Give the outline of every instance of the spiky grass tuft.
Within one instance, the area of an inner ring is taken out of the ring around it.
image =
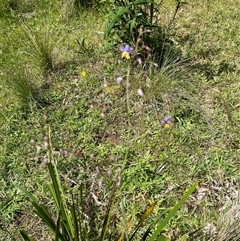
[[[9,73],[8,78],[9,83],[13,90],[15,95],[24,103],[29,103],[35,100],[36,98],[35,94],[34,85],[31,80],[30,74],[26,71],[15,70],[13,73]]]
[[[40,65],[40,66],[45,73],[54,70],[56,65],[55,57],[54,53],[56,49],[56,45],[58,44],[60,40],[55,42],[52,38],[52,34],[51,32],[49,22],[48,24],[47,22],[42,30],[43,31],[37,32],[26,25],[22,24],[25,33],[29,41],[28,42],[27,49],[28,49],[26,53],[36,60]]]

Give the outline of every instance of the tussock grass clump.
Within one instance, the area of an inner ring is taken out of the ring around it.
[[[231,205],[227,207],[223,210],[219,212],[219,215],[217,219],[214,223],[209,223],[204,227],[190,237],[190,240],[203,241],[236,241],[240,240],[240,205],[236,203],[232,203]]]
[[[220,215],[215,226],[215,234],[211,235],[213,236],[208,238],[211,241],[231,241],[236,240],[234,241],[240,240],[240,205],[238,204],[232,204],[228,209],[228,210]]]
[[[99,0],[65,0],[67,1],[63,1],[61,8],[61,13],[64,20],[69,20],[69,18],[74,17],[80,17],[81,15],[84,11],[86,9],[88,10],[93,9],[97,7],[101,4],[103,4],[99,2],[101,1]]]
[[[38,5],[39,0],[0,0],[0,14],[5,15],[3,14],[16,13],[26,13],[34,11],[36,8],[37,3]]]
[[[11,88],[13,92],[13,96],[17,97],[23,107],[31,107],[33,103],[34,104],[37,104],[38,107],[43,107],[49,104],[48,96],[44,95],[47,93],[45,93],[48,88],[48,83],[44,83],[40,78],[36,78],[28,69],[23,70],[25,69],[18,67],[20,68],[15,68],[14,71],[9,72],[7,76],[6,84]]]
[[[15,69],[17,70],[9,72],[8,77],[8,82],[10,86],[13,90],[15,95],[23,102],[21,103],[29,103],[35,100],[37,100],[36,92],[36,88],[37,89],[35,84],[32,80],[32,78],[28,72],[23,70]]]
[[[36,31],[33,29],[24,24],[22,25],[25,33],[29,41],[25,43],[27,43],[27,51],[26,53],[34,59],[39,65],[45,74],[46,73],[54,70],[56,66],[55,52],[57,44],[58,44],[61,39],[57,41],[54,40],[53,36],[54,36],[50,29],[50,27],[49,23],[46,23],[43,29],[39,31]]]

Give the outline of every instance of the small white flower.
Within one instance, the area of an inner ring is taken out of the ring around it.
[[[147,52],[151,52],[152,51],[150,47],[146,46],[145,45],[145,50],[146,48]]]
[[[142,59],[139,57],[137,60],[138,64],[141,65],[142,63]]]
[[[48,149],[49,145],[48,141],[44,141],[44,143],[43,143],[45,148]]]
[[[120,84],[123,80],[124,79],[120,76],[116,78],[117,85],[118,84]]]
[[[36,153],[39,154],[41,150],[41,148],[38,144],[36,147],[37,150]]]
[[[137,92],[142,98],[144,95],[144,94],[142,90],[142,89],[139,88],[137,91]]]
[[[104,188],[103,187],[103,183],[101,179],[100,179],[98,183],[100,189]]]

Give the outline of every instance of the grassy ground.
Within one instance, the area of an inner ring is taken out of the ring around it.
[[[15,184],[20,184],[44,202],[51,206],[46,186],[49,180],[46,164],[46,145],[50,128],[54,153],[66,190],[78,193],[80,182],[85,186],[86,206],[86,213],[94,223],[92,233],[99,229],[106,206],[97,203],[96,199],[103,204],[107,203],[113,183],[121,177],[122,184],[118,199],[125,207],[128,216],[136,211],[143,212],[151,202],[158,201],[154,214],[173,205],[193,182],[198,181],[200,186],[179,212],[166,230],[166,234],[176,240],[181,234],[190,233],[210,223],[221,233],[221,223],[227,210],[225,206],[237,204],[239,173],[239,122],[240,118],[239,79],[239,25],[237,21],[240,13],[237,1],[212,1],[204,0],[186,4],[177,16],[172,30],[174,43],[181,48],[183,61],[176,65],[172,76],[157,71],[144,73],[153,88],[145,88],[141,70],[136,69],[129,74],[130,86],[126,97],[126,78],[128,74],[127,65],[121,58],[120,52],[108,50],[103,40],[104,18],[102,13],[95,10],[81,10],[80,16],[76,17],[65,5],[55,2],[46,6],[30,7],[17,13],[2,14],[0,24],[0,55],[1,64],[0,103],[1,107],[0,158],[0,208],[1,212],[0,225],[0,240],[19,240],[18,228],[25,227],[40,240],[50,240],[43,226],[33,214],[23,194],[18,191]],[[43,72],[41,64],[29,39],[31,35],[39,39],[49,33],[47,41],[53,49],[51,71]],[[18,79],[27,79],[34,91],[30,98],[21,98],[13,87],[14,77]],[[116,229],[121,231],[123,211],[117,203],[114,212],[119,223]],[[174,8],[170,5],[164,7],[161,18],[166,23]],[[168,115],[172,117],[173,125],[168,129],[162,127],[161,120]],[[118,75],[124,76],[124,82],[119,85],[115,84]],[[137,94],[137,88],[143,88],[145,94],[143,98]],[[229,240],[221,235],[212,240]],[[80,47],[77,40],[81,43],[84,38],[86,43]],[[211,240],[201,236],[198,240]],[[86,77],[81,74],[82,70],[86,71]]]

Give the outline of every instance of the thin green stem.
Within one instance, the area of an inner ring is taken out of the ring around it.
[[[127,108],[128,124],[128,138],[129,136],[129,131],[131,126],[129,125],[131,125],[130,118],[130,112],[129,97],[129,84],[130,68],[130,64],[129,62],[127,75],[126,86],[126,102]],[[129,142],[129,137],[128,140]]]
[[[127,133],[128,131],[127,136],[127,146],[126,150],[123,164],[122,169],[123,171],[125,167],[127,162],[129,150],[130,139],[131,125],[130,112],[129,95],[129,80],[131,67],[130,69],[130,64],[129,62],[128,67],[126,82],[126,99],[127,115],[127,120],[128,126]]]

